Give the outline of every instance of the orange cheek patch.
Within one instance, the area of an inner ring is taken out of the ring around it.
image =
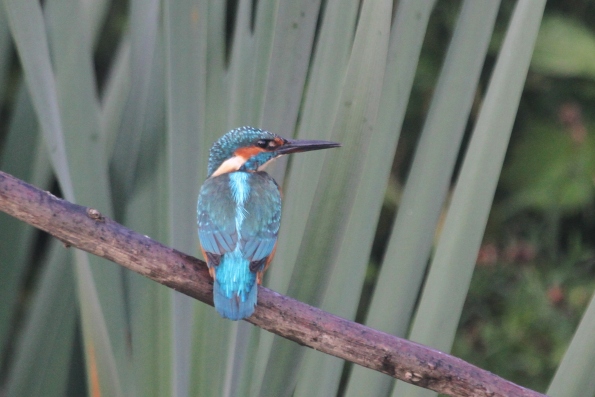
[[[238,156],[243,158],[247,160],[253,156],[264,151],[264,149],[258,147],[252,146],[248,147],[244,147],[237,149],[234,153],[235,156]]]

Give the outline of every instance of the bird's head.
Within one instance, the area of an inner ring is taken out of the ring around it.
[[[329,148],[340,147],[340,143],[314,140],[292,140],[283,138],[270,132],[251,127],[242,127],[230,131],[215,142],[210,150],[208,170],[208,176],[211,177],[240,170],[249,171],[256,171],[262,169],[268,162],[282,155]]]

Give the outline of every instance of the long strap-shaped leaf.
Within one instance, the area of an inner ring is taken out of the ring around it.
[[[206,46],[206,93],[200,96],[204,100],[205,120],[200,122],[204,129],[197,132],[201,134],[201,145],[196,155],[201,185],[206,176],[206,168],[208,160],[208,152],[213,142],[229,129],[228,118],[230,113],[229,94],[230,80],[226,66],[226,42],[225,38],[226,28],[226,3],[200,0],[198,4],[199,12],[206,20]],[[230,322],[222,319],[214,310],[199,305],[195,307],[194,342],[192,348],[192,358],[190,396],[215,394],[222,395],[226,373],[228,351],[231,349],[229,335],[231,326]],[[221,374],[220,378],[212,376],[214,372]],[[196,239],[196,230],[192,235]],[[192,211],[196,208],[194,203]]]
[[[259,3],[255,17],[254,34],[252,41],[248,41],[243,35],[236,35],[237,45],[250,46],[254,51],[247,53],[242,50],[244,57],[250,57],[250,65],[254,78],[243,75],[237,76],[237,68],[247,60],[236,56],[242,48],[239,48],[232,59],[232,69],[235,83],[246,79],[248,84],[235,84],[229,88],[232,93],[237,89],[250,89],[252,94],[243,98],[242,113],[248,111],[247,120],[252,119],[252,114],[256,115],[256,125],[284,136],[290,137],[294,131],[300,105],[309,63],[316,23],[319,13],[320,1],[301,0],[289,2],[268,1]],[[257,378],[253,374],[254,365],[245,365],[245,360],[253,360],[257,347],[262,346],[258,342],[260,330],[240,325],[235,327],[231,335],[225,383],[224,395],[245,395],[251,384],[257,384]],[[279,184],[282,184],[286,161],[278,161],[269,170]],[[246,29],[241,19],[238,28]]]
[[[595,379],[593,376],[593,368],[595,368],[595,331],[595,296],[594,296],[585,312],[581,321],[565,354],[547,391],[547,396],[558,397],[570,397],[591,396],[595,395]]]
[[[299,139],[330,139],[333,118],[329,116],[335,113],[352,43],[351,37],[355,28],[357,9],[357,1],[329,1],[326,6],[316,45],[316,50],[310,70],[298,134]],[[277,291],[283,292],[287,291],[306,225],[308,212],[311,207],[324,159],[321,155],[312,154],[302,156],[298,155],[294,156],[289,173],[283,184],[283,213],[277,249],[276,259],[268,272],[266,285]],[[259,396],[267,363],[280,359],[272,349],[274,336],[261,332],[254,373],[252,380],[251,396]]]
[[[215,39],[215,32],[225,35],[224,12],[220,7],[211,3],[207,8],[203,6],[203,12],[214,13],[207,18],[210,22],[206,53],[214,52],[217,56],[213,63],[214,68],[206,67],[208,91],[204,98],[207,102],[205,106],[207,120],[201,121],[205,125],[203,142],[206,146],[201,148],[200,166],[202,170],[200,178],[206,178],[207,154],[211,144],[228,130],[243,125],[255,125],[261,100],[255,89],[256,59],[260,53],[257,49],[257,41],[251,29],[252,15],[252,5],[250,1],[243,0],[238,2],[231,44],[229,67],[226,71],[222,58],[225,42],[219,38]],[[238,329],[239,323],[224,320],[214,311],[198,306],[196,312],[195,344],[193,354],[195,358],[193,371],[196,375],[191,384],[192,394],[203,395],[212,394],[226,396],[238,386],[233,363],[242,361],[248,340]],[[222,376],[212,377],[213,370]],[[240,363],[236,368],[243,368]],[[196,230],[192,235],[196,237]]]
[[[44,21],[39,3],[33,0],[3,0],[8,21],[24,71],[25,79],[30,91],[32,102],[40,120],[40,127],[48,142],[51,142],[49,149],[52,164],[59,177],[63,194],[68,200],[74,200],[75,196],[70,175],[70,170],[66,153],[64,138],[62,134],[62,123],[59,110],[56,91],[56,84],[51,65]]]
[[[64,307],[64,301],[51,298],[47,288],[35,295],[33,309],[25,314],[23,332],[18,335],[14,352],[9,355],[13,357],[6,380],[7,396],[38,396],[59,397],[64,395],[63,387],[68,376],[68,368],[56,364],[50,372],[44,358],[53,351],[58,357],[64,351],[71,352],[73,342],[75,323],[68,318],[69,310],[74,321],[76,313],[73,297],[68,295],[70,290],[74,296],[74,281],[72,277],[63,277],[57,286],[45,279],[51,272],[43,271],[38,280],[43,289],[48,283],[70,300],[70,307]],[[2,148],[0,168],[48,189],[53,178],[49,157],[41,135],[26,85],[20,84],[12,120],[9,125],[9,134]],[[0,270],[0,345],[6,349],[0,352],[0,357],[6,357],[4,353],[9,345],[10,328],[14,323],[17,306],[20,299],[24,279],[29,269],[27,265],[31,255],[30,248],[35,240],[36,231],[0,213],[0,223],[4,226],[0,230]],[[65,324],[55,324],[50,320],[56,316],[61,316]],[[60,326],[60,337],[51,331]],[[48,266],[47,261],[42,261],[43,266]],[[65,261],[66,266],[70,265],[71,261]],[[39,310],[34,309],[39,306],[43,307]],[[68,360],[62,362],[67,364]]]
[[[39,278],[40,285],[35,290],[32,307],[26,319],[22,334],[16,345],[14,363],[7,378],[6,396],[11,397],[27,396],[32,397],[57,397],[66,395],[67,384],[71,359],[73,355],[77,315],[75,286],[71,269],[72,262],[71,257],[72,253],[65,250],[58,241],[52,240],[48,256],[43,260],[44,266]]]
[[[302,119],[297,136],[302,139],[330,139],[334,119],[328,115],[335,115],[352,45],[352,36],[355,26],[358,7],[358,1],[329,1],[326,5],[313,60],[305,94]],[[277,250],[277,259],[269,271],[268,286],[277,291],[286,292],[296,263],[307,221],[307,214],[312,205],[316,189],[316,182],[320,177],[324,160],[322,155],[301,156],[297,155],[292,160],[292,164],[284,186],[284,194],[283,213],[279,240]],[[264,374],[269,363],[279,359],[278,353],[273,348],[273,335],[261,332],[256,367],[251,396],[260,396]]]
[[[57,22],[50,31],[58,39],[54,46],[57,52],[63,51],[57,59],[59,76],[55,78],[50,62],[46,32],[39,3],[32,1],[17,1],[5,0],[5,5],[10,25],[25,72],[25,77],[40,124],[49,147],[50,156],[64,195],[68,199],[89,202],[91,198],[106,211],[110,212],[105,165],[100,160],[103,150],[94,144],[98,139],[97,108],[93,108],[94,93],[89,36],[81,30],[81,10],[78,3],[48,3],[49,18]],[[123,311],[122,289],[118,288],[121,270],[114,267],[101,265],[90,268],[90,262],[102,262],[77,253],[76,270],[88,367],[96,372],[90,372],[89,385],[90,390],[116,396],[121,394],[120,376],[126,377],[128,366],[125,336],[126,323]],[[66,103],[74,104],[72,109],[67,106],[61,112],[60,105]],[[68,26],[56,21],[72,18]],[[72,159],[76,152],[89,157]],[[61,85],[61,97],[57,96],[57,85]],[[82,129],[79,120],[85,120],[86,124]],[[76,161],[79,168],[69,168]],[[99,280],[99,288],[95,283],[94,278]],[[81,170],[76,176],[72,172]]]
[[[392,1],[367,1],[363,3],[353,46],[332,128],[331,139],[343,143],[343,148],[325,153],[324,171],[318,183],[297,262],[312,264],[307,267],[296,267],[290,284],[289,295],[308,302],[318,304],[324,296],[336,257],[349,220],[344,215],[353,209],[354,197],[362,178],[362,158],[368,155],[369,143],[373,139],[372,130],[376,119],[381,91],[381,86],[385,68],[392,11]],[[297,379],[297,369],[301,364],[301,358],[305,352],[294,345],[277,341],[273,345],[273,351],[281,357],[291,357],[291,360],[279,361],[273,358],[269,360],[260,395],[290,395]],[[327,258],[317,267],[315,258]]]
[[[323,309],[349,319],[354,319],[359,301],[379,215],[384,198],[402,123],[404,118],[427,23],[434,1],[400,1],[392,27],[378,116],[368,154],[360,159],[363,164],[362,181],[356,193],[353,208],[346,216],[347,220],[346,232],[334,265],[334,270],[326,295],[322,304]],[[325,395],[333,395],[337,392],[344,361],[308,350],[296,390],[296,397],[316,394],[315,388]],[[359,390],[354,395],[368,394],[377,396],[378,376],[373,376],[374,381],[366,383],[359,379],[355,382],[350,382],[352,391],[354,386]],[[367,376],[375,374],[358,367],[354,367],[351,376],[358,370]]]
[[[173,342],[172,321],[173,315],[172,292],[150,282],[134,273],[127,272],[131,329],[131,336],[136,392],[138,396],[147,397],[173,396],[181,390],[175,388]],[[150,82],[149,97],[155,99],[147,104],[147,115],[154,115],[146,121],[146,125],[152,127],[145,130],[138,150],[142,153],[153,153],[153,156],[141,156],[139,160],[136,186],[126,205],[124,219],[126,223],[145,234],[164,241],[168,238],[168,222],[169,212],[166,204],[168,200],[168,167],[164,132],[164,75],[161,46],[157,46]]]
[[[391,237],[380,272],[366,323],[370,326],[403,337],[410,323],[413,310],[419,291],[432,245],[436,226],[453,170],[494,25],[500,2],[489,0],[467,0],[463,5],[444,63],[411,168]],[[355,396],[368,389],[379,394],[387,393],[393,380],[354,367],[350,381],[350,395]]]
[[[195,209],[199,187],[206,173],[209,142],[209,137],[205,132],[206,73],[207,57],[207,2],[189,1],[164,1],[166,65],[167,151],[169,167],[169,204],[170,243],[174,248],[193,254],[197,253]],[[191,350],[193,315],[192,299],[173,291],[173,304],[172,321],[173,329],[174,379],[172,396],[185,397],[189,395]]]
[[[150,81],[151,69],[154,64],[153,59],[158,28],[159,1],[153,0],[149,1],[132,0],[130,6],[131,76],[130,91],[114,148],[112,161],[110,169],[116,215],[120,215],[121,210],[120,206],[124,204],[134,185],[141,142],[142,134],[145,128],[147,104],[150,100],[148,96]]]
[[[95,84],[95,75],[93,63],[91,32],[85,31],[95,24],[87,25],[83,23],[102,14],[98,13],[89,16],[84,14],[85,10],[80,2],[73,0],[56,0],[47,2],[46,13],[51,20],[49,24],[49,37],[54,61],[60,111],[62,117],[67,154],[70,161],[73,184],[78,201],[82,203],[90,203],[108,214],[113,214],[111,197],[108,178],[108,166],[99,137],[101,130],[99,119],[100,111]],[[79,284],[80,301],[82,310],[83,332],[85,336],[97,333],[96,338],[107,338],[115,359],[115,367],[107,366],[120,380],[123,395],[134,396],[131,374],[131,354],[128,341],[128,323],[121,270],[104,264],[93,257],[89,257],[90,269],[81,268],[77,273],[77,280]],[[95,324],[103,316],[107,335],[103,335],[102,327]],[[98,296],[98,302],[87,292],[96,289]],[[99,359],[103,353],[96,351],[96,355]]]
[[[446,351],[450,350],[453,341],[491,205],[525,80],[546,1],[520,0],[517,4],[498,58],[478,120],[465,158],[435,255],[410,335],[411,339]],[[392,396],[430,396],[435,394],[412,387],[398,381]]]
[[[13,116],[9,124],[9,132],[0,151],[0,169],[24,180],[31,181],[39,186],[49,188],[51,176],[50,166],[46,148],[43,144],[29,95],[24,84],[21,84],[17,94]],[[33,243],[35,234],[33,230],[0,213],[0,263],[4,264],[0,268],[0,357],[4,357],[8,347],[7,340],[9,338],[11,325],[15,317],[20,288],[27,271],[27,262],[30,258],[30,248]]]
[[[7,17],[4,11],[4,7],[0,6],[0,98],[4,98],[8,85],[7,83],[10,73],[11,45],[11,40],[9,28],[7,21]]]

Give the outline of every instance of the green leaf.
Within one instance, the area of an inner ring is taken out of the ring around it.
[[[332,116],[336,111],[352,44],[352,38],[357,16],[357,2],[353,1],[349,3],[334,1],[327,4],[322,21],[304,97],[303,115],[299,124],[297,137],[303,139],[330,139],[333,120]],[[315,154],[293,157],[288,175],[283,184],[284,198],[280,236],[277,248],[277,260],[272,264],[264,284],[281,293],[287,293],[291,276],[296,265],[296,259],[299,252],[307,221],[307,214],[312,205],[316,189],[316,185],[323,168],[324,156]],[[273,343],[284,343],[269,333],[261,333],[251,391],[251,396],[259,396],[264,385],[263,378],[268,366],[282,359],[273,348]]]
[[[103,151],[95,145],[98,140],[97,107],[95,102],[94,77],[91,64],[90,35],[85,33],[81,23],[81,10],[78,2],[47,3],[49,33],[54,41],[53,49],[58,53],[56,65],[57,73],[55,78],[50,62],[46,33],[39,4],[32,2],[14,2],[6,0],[5,5],[8,12],[10,25],[25,72],[25,77],[39,121],[49,147],[50,155],[64,195],[69,201],[76,201],[75,197],[83,203],[97,202],[100,209],[110,215],[110,201],[107,186],[106,167],[101,158]],[[115,265],[101,265],[101,259],[76,251],[76,273],[88,364],[90,370],[89,387],[92,391],[98,389],[115,397],[121,393],[119,376],[126,378],[128,370],[124,310],[122,291],[118,286],[120,279],[120,269]],[[68,168],[72,157],[80,163],[80,167]],[[81,114],[88,118],[88,124],[80,126]],[[89,268],[90,262],[94,264],[94,271]],[[60,86],[60,97],[56,92]],[[70,51],[71,46],[78,51]],[[75,143],[83,145],[74,147]]]
[[[157,40],[159,1],[154,0],[150,1],[133,0],[130,4],[130,42],[131,48],[130,68],[131,74],[130,89],[119,131],[115,141],[110,170],[112,191],[114,195],[115,212],[118,217],[121,210],[119,206],[123,204],[134,186],[135,175],[138,159],[140,155],[139,149],[143,131],[147,108],[151,69],[154,64],[153,59]]]
[[[189,254],[198,255],[197,244],[196,220],[194,214],[199,187],[206,173],[208,152],[210,144],[205,125],[207,58],[207,2],[197,3],[193,1],[165,1],[164,5],[167,91],[167,151],[169,166],[168,182],[169,202],[170,242],[173,247]],[[190,373],[191,351],[188,347],[192,340],[193,316],[195,302],[188,297],[172,291],[173,308],[172,315],[173,329],[174,379],[174,395],[187,396],[190,385]]]
[[[21,85],[17,98],[13,116],[10,122],[8,135],[0,153],[0,169],[19,178],[47,188],[50,184],[51,172],[46,150],[41,139],[36,118],[25,86]],[[35,229],[4,213],[0,213],[0,222],[3,226],[0,230],[0,264],[0,279],[2,283],[0,290],[0,357],[3,357],[7,345],[10,328],[13,324],[19,294],[31,255],[30,248],[35,240]],[[23,161],[23,159],[34,159],[34,161]]]
[[[62,191],[66,199],[73,201],[75,197],[70,176],[70,171],[62,129],[62,125],[56,91],[56,83],[50,61],[47,36],[45,30],[45,25],[39,3],[33,0],[3,0],[8,22],[24,71],[25,80],[30,92],[32,103],[40,121],[40,128],[49,144],[49,150],[52,164],[58,176]]]
[[[199,124],[204,127],[200,132],[201,138],[199,150],[196,154],[198,174],[201,184],[207,174],[208,152],[212,143],[229,129],[228,120],[231,106],[228,100],[230,93],[231,78],[230,71],[226,69],[226,48],[225,35],[226,29],[225,16],[226,10],[224,2],[213,2],[201,1],[199,5],[199,22],[206,20],[207,35],[206,62],[206,92],[199,97],[206,102],[200,106],[205,110],[204,120]],[[223,391],[229,350],[233,348],[230,341],[230,334],[233,327],[232,323],[221,318],[212,307],[200,304],[195,306],[192,347],[192,355],[190,387],[190,395],[222,395]],[[191,220],[195,223],[196,195],[193,200]],[[198,245],[196,230],[191,234]],[[215,378],[212,373],[222,374]]]
[[[399,208],[398,214],[380,273],[366,323],[375,328],[400,336],[404,335],[409,326],[413,310],[422,283],[426,265],[433,243],[433,238],[467,122],[499,6],[499,2],[487,1],[467,1],[463,5],[432,100]],[[354,368],[348,391],[353,395],[360,394],[368,388],[374,394],[388,391],[392,382],[391,378],[360,368]],[[391,308],[387,310],[387,302],[399,302]],[[425,15],[429,16],[430,4],[425,7]],[[402,24],[411,18],[397,20]],[[410,12],[417,12],[413,7]]]
[[[104,149],[104,157],[106,162],[110,161],[125,109],[125,105],[129,95],[131,81],[130,70],[130,41],[128,36],[124,36],[121,40],[106,82],[101,101],[101,112],[100,119],[101,127],[100,144]]]
[[[255,38],[251,31],[252,7],[251,2],[244,0],[239,2],[234,29],[234,33],[228,71],[228,88],[227,109],[228,107],[226,130],[243,125],[256,125],[261,99],[255,92],[255,74],[258,70],[255,63],[256,57]],[[218,135],[223,135],[223,131]]]
[[[515,117],[539,27],[545,2],[521,0],[517,4],[493,73],[484,102],[459,175],[448,213],[429,272],[409,338],[415,341],[448,352],[452,345],[484,230]],[[393,396],[428,396],[436,393],[398,381],[393,391]]]
[[[547,396],[558,397],[570,397],[589,396],[595,394],[595,380],[591,369],[595,367],[595,340],[593,336],[595,332],[595,297],[593,297],[587,309],[565,354],[547,391]]]
[[[423,36],[434,1],[420,2],[400,2],[392,29],[378,117],[371,142],[368,155],[361,158],[363,167],[361,184],[356,193],[353,208],[347,216],[346,232],[322,308],[345,318],[354,319],[360,298],[362,286],[366,276],[367,265],[376,229],[376,220],[379,216],[393,162],[386,160],[394,157],[401,126],[405,114]],[[336,394],[344,361],[332,357],[309,351],[304,364],[296,394],[311,395],[315,392],[314,388],[321,390],[327,395]],[[346,393],[380,395],[377,388],[382,385],[377,378],[383,375],[358,367],[354,367],[351,374],[352,378],[357,370],[364,378],[350,379]],[[420,14],[425,16],[419,19]]]
[[[126,203],[125,214],[125,222],[135,229],[140,231],[161,241],[167,241],[170,233],[170,225],[168,208],[169,196],[167,187],[169,183],[169,169],[165,131],[165,95],[166,85],[165,80],[164,45],[157,35],[147,91],[149,96],[144,111],[142,138],[139,144],[139,154],[152,154],[140,156],[135,178],[135,187]],[[175,363],[173,319],[173,293],[162,286],[130,272],[127,277],[130,286],[131,340],[143,352],[133,356],[138,396],[152,396],[175,395],[178,391],[175,376]],[[154,329],[156,323],[161,325]]]
[[[288,295],[317,306],[325,296],[330,277],[334,273],[336,261],[349,223],[347,218],[340,214],[348,214],[352,211],[356,194],[362,181],[363,164],[361,160],[367,156],[378,109],[387,54],[392,10],[392,2],[363,2],[363,4],[337,110],[332,127],[331,139],[342,143],[343,147],[339,150],[330,150],[325,153],[324,171],[320,178],[305,230],[316,230],[316,233],[305,233],[296,264],[309,264],[308,268],[294,267]],[[269,360],[260,395],[289,395],[293,389],[297,370],[301,364],[301,358],[305,352],[294,344],[281,342],[272,346],[276,355]],[[276,357],[292,357],[292,360],[277,360]],[[337,269],[339,274],[344,269]]]
[[[174,395],[174,355],[172,291],[165,287],[132,272],[127,272],[126,277],[129,290],[129,303],[135,384],[135,391],[138,396],[155,396]],[[163,117],[163,76],[152,79],[153,83],[149,89],[151,96],[162,100],[149,102],[148,110],[158,119],[146,124],[154,127],[144,132],[140,148],[140,153],[154,153],[155,157],[141,156],[138,169],[136,186],[129,199],[124,216],[126,222],[135,230],[162,241],[168,239],[168,219],[167,198],[168,173],[167,154],[162,131],[163,125],[155,121]]]
[[[4,100],[7,90],[9,80],[11,53],[11,40],[7,17],[4,11],[4,7],[0,5],[0,100]]]
[[[7,378],[6,395],[10,397],[27,396],[59,397],[65,395],[70,368],[76,325],[77,314],[75,286],[72,274],[71,252],[67,251],[57,240],[53,240],[46,260],[42,261],[43,270],[39,278],[39,284],[32,299],[32,306],[15,348],[14,360]]]
[[[77,1],[58,1],[47,3],[49,37],[55,60],[55,71],[59,103],[68,158],[77,166],[71,169],[72,181],[78,203],[93,206],[109,217],[113,217],[112,202],[109,186],[105,149],[101,146],[99,117],[100,111],[95,84],[90,33],[84,33],[87,26],[83,25],[83,9]],[[96,364],[99,371],[105,371],[105,375],[99,372],[100,389],[114,395],[121,393],[129,395],[131,364],[128,340],[128,319],[125,311],[122,269],[116,265],[98,257],[77,253],[77,277],[81,302],[84,341],[87,354],[88,365],[92,368],[94,358],[105,361]],[[93,383],[89,381],[89,387],[93,388]],[[89,353],[95,348],[95,355]]]
[[[264,92],[264,101],[261,120],[258,126],[287,137],[291,136],[295,130],[297,120],[312,50],[316,24],[320,10],[320,0],[314,1],[302,1],[280,2],[272,32],[274,31],[269,68],[267,73],[262,73],[266,78],[266,84]],[[256,30],[262,29],[260,23]],[[266,25],[263,29],[270,29]]]

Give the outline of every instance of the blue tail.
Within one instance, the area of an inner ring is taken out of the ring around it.
[[[224,254],[216,271],[216,278],[213,289],[214,305],[219,314],[223,317],[232,320],[239,320],[250,316],[254,312],[254,308],[257,302],[257,297],[256,274],[250,271],[249,266],[249,261],[243,258],[240,252],[236,249],[235,251]]]

